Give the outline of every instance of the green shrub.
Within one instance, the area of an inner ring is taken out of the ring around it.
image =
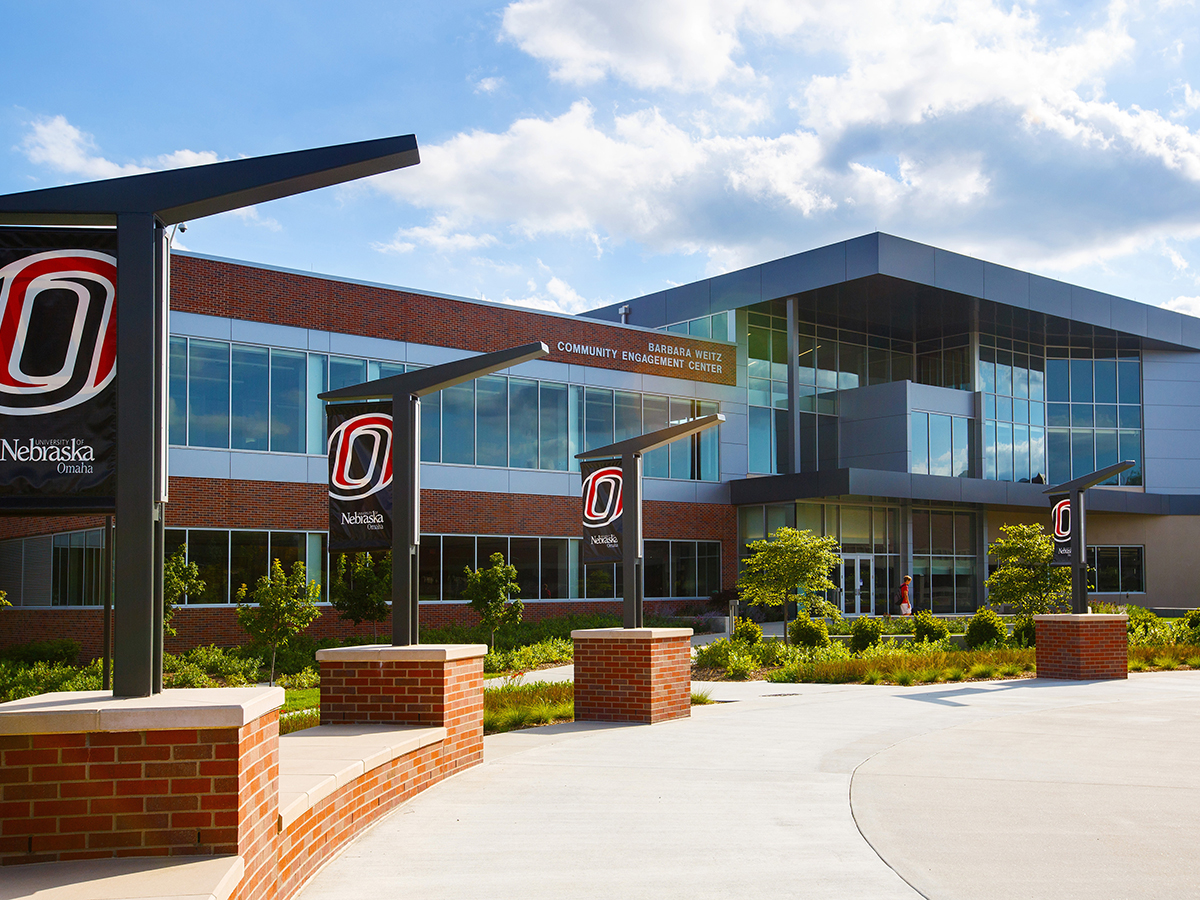
[[[787,647],[782,641],[771,639],[773,640],[764,640],[750,647],[750,651],[759,668],[773,668],[786,663]]]
[[[882,620],[871,616],[860,616],[854,620],[851,629],[851,636],[850,649],[856,653],[860,653],[872,645],[879,642],[883,634],[883,627]]]
[[[728,677],[739,680],[747,678],[759,667],[752,648],[736,641],[730,650],[726,667],[726,673]]]
[[[12,646],[0,652],[0,658],[27,665],[39,662],[75,666],[80,652],[80,643],[70,639],[51,639]]]
[[[934,616],[929,610],[922,610],[913,615],[913,633],[915,642],[934,641],[941,640],[949,636],[950,632],[945,622]]]
[[[801,615],[789,626],[789,634],[792,644],[798,647],[815,647],[826,646],[830,643],[829,630],[825,619],[812,619],[805,615]]]
[[[1014,622],[1014,626],[1012,634],[1012,644],[1017,647],[1027,648],[1034,647],[1036,642],[1036,624],[1032,618],[1019,618]]]
[[[276,684],[287,689],[308,689],[320,687],[320,673],[310,668],[306,668],[300,672],[290,675],[281,675],[276,680]]]
[[[748,646],[752,646],[762,641],[762,628],[750,619],[738,617],[731,638],[734,641]]]
[[[553,664],[566,664],[572,662],[574,645],[570,639],[556,638],[551,637],[535,643],[509,650],[499,650],[487,653],[484,662],[484,671],[490,673],[529,671]]]
[[[171,674],[169,681],[172,688],[201,688],[216,687],[215,682],[199,667],[189,663],[182,663],[177,667],[175,672]]]
[[[693,661],[694,666],[699,669],[726,669],[729,661],[730,650],[732,643],[731,639],[720,638],[696,649]]]
[[[992,609],[984,607],[976,611],[967,624],[965,635],[965,641],[968,648],[973,649],[985,646],[1000,646],[1007,640],[1007,630],[999,615]]]
[[[78,668],[59,663],[37,662],[29,665],[0,661],[0,703],[35,695],[59,691],[74,691],[97,690],[101,689],[101,661],[97,659],[84,667]]]

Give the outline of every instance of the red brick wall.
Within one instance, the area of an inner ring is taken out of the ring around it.
[[[0,736],[2,787],[0,795],[0,860],[5,864],[123,856],[243,854],[250,874],[252,861],[261,866],[260,844],[273,830],[272,814],[277,815],[277,711],[241,728]]]
[[[655,334],[588,319],[547,315],[509,306],[459,301],[375,286],[327,280],[323,278],[176,255],[172,259],[172,310],[347,333],[347,310],[353,310],[352,333],[477,352],[491,352],[536,341],[546,341],[551,351],[548,360],[715,383],[734,384],[737,366],[731,346],[674,334]],[[687,368],[664,367],[620,359],[623,351],[647,353],[650,342],[721,355],[721,374]],[[589,356],[558,350],[559,341],[609,348],[617,352],[614,358]]]
[[[651,723],[690,715],[691,643],[688,637],[649,639],[617,639],[578,637],[574,641],[574,689],[575,717],[577,721],[627,721]]]
[[[1037,677],[1042,678],[1077,680],[1124,679],[1128,677],[1128,641],[1126,616],[1036,617],[1036,651]]]

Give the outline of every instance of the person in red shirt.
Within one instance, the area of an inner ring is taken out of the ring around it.
[[[908,575],[904,576],[902,585],[900,589],[900,610],[902,615],[912,615],[912,607],[910,589],[912,578]]]

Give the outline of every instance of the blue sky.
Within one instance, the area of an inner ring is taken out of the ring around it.
[[[431,4],[278,2],[134,3],[5,3],[0,114],[0,191],[10,192],[166,167],[415,132],[424,158],[419,167],[194,223],[179,240],[187,249],[281,266],[576,312],[877,229],[1181,311],[1200,313],[1200,19],[1194,2],[1033,3],[806,0],[676,0],[622,4],[604,0],[528,0]]]

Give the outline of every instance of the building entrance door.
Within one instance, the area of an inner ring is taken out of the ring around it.
[[[873,558],[869,555],[856,556],[852,555],[843,555],[842,578],[842,610],[844,615],[874,614],[874,575]]]

